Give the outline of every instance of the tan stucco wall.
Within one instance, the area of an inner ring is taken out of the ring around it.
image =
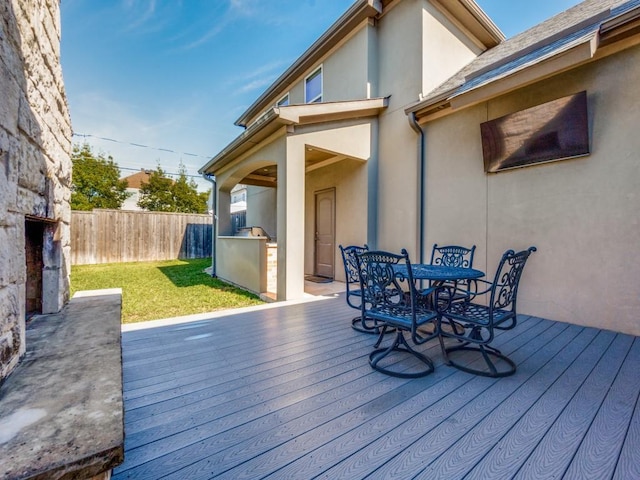
[[[371,158],[375,119],[361,119],[333,123],[330,128],[320,125],[299,128],[288,140],[350,157],[322,168],[317,169],[305,174],[304,197],[304,245],[302,258],[304,274],[314,274],[314,235],[315,229],[314,195],[317,191],[329,188],[336,188],[336,246],[334,260],[336,278],[343,279],[342,262],[338,247],[340,243],[357,243],[362,244],[367,241],[367,210],[368,180],[367,163]]]
[[[370,48],[376,48],[372,45],[371,30],[376,28],[364,23],[360,28],[307,71],[288,86],[283,87],[277,98],[281,98],[289,92],[289,104],[304,104],[304,88],[305,78],[321,65],[323,69],[323,102],[328,102],[369,98],[376,95],[368,95],[367,83],[374,80],[370,79],[371,73],[368,68],[368,53]],[[250,123],[261,115],[251,118]]]
[[[492,274],[501,253],[508,248],[521,249],[535,244],[539,250],[531,258],[523,277],[519,300],[520,312],[573,323],[610,329],[640,335],[640,300],[636,286],[640,277],[640,258],[635,252],[640,234],[640,196],[637,189],[640,184],[640,137],[637,133],[640,116],[637,86],[640,82],[640,46],[448,117],[427,124],[428,194],[427,246],[434,242],[445,243],[478,244],[476,266]],[[587,90],[590,122],[591,154],[587,157],[546,164],[488,175],[484,174],[479,126],[481,122],[582,90]]]
[[[270,166],[278,163],[278,159],[284,157],[286,143],[284,129],[264,141],[262,148],[250,151],[235,162],[233,162],[216,173],[217,191],[217,236],[226,236],[232,234],[232,227],[230,219],[230,196],[231,189],[241,182],[243,178],[259,168]],[[271,236],[277,237],[275,218],[276,212],[270,212],[270,205],[262,205],[258,208],[263,208],[268,216],[263,219],[254,213],[251,217],[248,212],[247,225],[263,226]],[[257,203],[255,198],[250,200],[248,197],[247,202]],[[273,228],[270,231],[267,227]]]
[[[315,262],[314,256],[315,234],[315,193],[330,188],[335,188],[336,201],[335,206],[336,212],[335,253],[334,257],[335,275],[336,280],[344,281],[344,272],[340,253],[338,245],[366,244],[367,220],[367,176],[366,163],[354,160],[348,159],[306,174],[305,211],[305,274],[313,274]]]
[[[405,105],[416,100],[421,91],[422,75],[421,49],[422,45],[421,21],[422,15],[422,0],[405,0],[399,3],[382,18],[379,28],[380,74],[380,96],[391,95],[388,108],[380,117],[379,144],[378,201],[378,240],[376,248],[398,251],[402,248],[407,248],[412,256],[416,246],[417,150],[416,135],[410,127],[403,109]]]
[[[410,127],[406,116],[402,110],[398,110],[392,114],[382,116],[380,120],[380,162],[378,184],[378,219],[379,223],[377,248],[394,251],[398,251],[403,248],[407,249],[412,260],[416,258],[417,244],[417,233],[418,159],[417,136]]]
[[[323,101],[326,102],[361,99],[369,98],[367,94],[368,71],[367,66],[368,37],[367,30],[373,28],[367,25],[359,31],[342,46],[323,61]]]
[[[421,49],[422,43],[421,17],[422,13],[422,0],[402,0],[380,20],[378,28],[379,72],[379,96],[390,96],[388,112],[393,112],[418,99],[418,95],[421,91],[422,73]]]
[[[470,62],[478,55],[483,52],[475,45],[450,21],[427,0],[423,0],[422,27],[422,66],[422,93],[426,94],[434,89],[458,71],[464,65]]]
[[[217,237],[217,251],[216,255],[217,261],[216,273],[220,278],[258,294],[267,291],[267,242],[265,238],[238,237]]]
[[[418,136],[411,128],[404,110],[406,105],[416,101],[420,93],[426,93],[447,78],[473,58],[477,50],[453,25],[426,0],[405,0],[393,8],[383,18],[380,24],[380,75],[381,95],[391,95],[389,107],[380,117],[380,130],[379,145],[380,157],[378,211],[379,224],[378,248],[396,251],[406,247],[414,261],[418,261],[418,167]]]
[[[416,101],[419,95],[446,78],[469,61],[475,48],[426,0],[405,0],[394,3],[377,22],[365,22],[348,38],[330,52],[289,87],[283,87],[278,99],[289,91],[291,104],[303,103],[304,77],[323,64],[323,101],[354,100],[389,95],[389,106],[377,119],[353,122],[349,125],[321,124],[294,128],[286,134],[286,140],[279,139],[246,158],[247,165],[257,165],[268,159],[279,164],[277,200],[277,224],[279,273],[278,298],[291,298],[301,291],[295,283],[303,278],[303,273],[313,273],[314,251],[314,191],[336,187],[336,244],[368,243],[373,247],[395,250],[407,248],[415,260],[418,249],[418,136],[411,127],[404,112],[406,105]],[[354,160],[344,161],[301,176],[298,163],[303,161],[305,144],[367,161],[364,167],[356,167],[357,173],[342,171],[353,167]],[[336,248],[336,278],[342,278],[341,259]],[[230,189],[233,182],[222,171],[217,177]],[[250,172],[245,168],[233,175],[237,177]],[[454,32],[448,30],[438,21],[444,21]],[[289,170],[287,177],[282,174],[285,164]],[[302,206],[302,215],[296,212]]]
[[[247,191],[247,207],[246,218],[247,226],[260,226],[271,236],[273,241],[276,239],[277,225],[276,217],[277,213],[277,192],[276,188],[248,186]]]

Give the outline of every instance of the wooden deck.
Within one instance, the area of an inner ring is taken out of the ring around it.
[[[114,479],[199,479],[318,478],[339,479],[380,478],[471,479],[640,479],[640,338],[524,316],[516,329],[497,336],[496,344],[518,364],[516,375],[498,380],[473,376],[443,365],[437,340],[422,347],[436,361],[436,372],[428,377],[411,380],[392,378],[371,370],[366,359],[376,338],[351,330],[349,319],[354,316],[342,297],[256,311],[202,321],[123,333],[126,442],[125,463],[115,471]]]

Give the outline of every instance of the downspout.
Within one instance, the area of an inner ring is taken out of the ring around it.
[[[215,278],[216,276],[216,263],[217,265],[216,256],[216,237],[217,215],[217,185],[215,176],[207,173],[203,173],[202,175],[204,179],[212,183],[212,250],[212,267],[211,276]]]
[[[418,202],[419,236],[419,263],[424,264],[424,249],[425,209],[424,203],[425,199],[425,135],[424,131],[418,122],[416,118],[415,112],[410,112],[408,116],[409,122],[412,128],[419,135],[418,152],[419,197]]]

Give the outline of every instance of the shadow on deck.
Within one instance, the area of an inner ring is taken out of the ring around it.
[[[123,333],[123,356],[126,436],[124,464],[116,469],[114,479],[309,478],[533,478],[640,478],[640,338],[521,315],[517,329],[499,334],[495,343],[519,365],[515,376],[499,379],[476,377],[443,365],[437,340],[420,347],[437,363],[434,375],[412,380],[387,377],[370,369],[366,359],[376,338],[351,330],[350,321],[354,314],[342,295],[313,302],[272,306],[216,318]]]

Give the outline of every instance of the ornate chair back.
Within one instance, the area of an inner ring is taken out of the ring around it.
[[[441,246],[435,243],[432,250],[431,261],[431,265],[439,265],[466,268],[472,268],[476,246],[474,245],[470,248],[455,245]],[[469,287],[469,282],[465,280],[455,282],[445,282],[445,284],[452,286],[455,291],[453,300],[468,300],[470,296]],[[429,287],[433,287],[433,282],[429,282]]]
[[[490,298],[489,302],[490,314],[490,322],[493,323],[496,311],[510,311],[513,315],[513,325],[509,328],[515,327],[516,315],[516,308],[518,288],[521,276],[525,265],[532,252],[536,251],[536,247],[530,247],[529,249],[518,252],[511,250],[506,251],[503,255],[500,261],[492,284],[490,288]],[[495,328],[502,328],[499,324]]]
[[[358,254],[360,269],[360,285],[363,292],[371,309],[378,311],[387,311],[391,309],[404,308],[410,309],[411,306],[400,284],[401,279],[396,274],[393,265],[409,262],[407,253],[403,249],[403,254],[399,255],[381,251],[371,251]],[[412,283],[412,274],[409,264],[408,269],[408,281]]]
[[[514,328],[517,322],[517,314],[516,309],[518,289],[523,270],[529,256],[537,250],[534,246],[519,252],[509,250],[504,253],[498,265],[493,282],[474,280],[474,284],[484,284],[487,288],[482,291],[475,291],[471,293],[470,301],[449,303],[445,310],[441,312],[443,318],[450,322],[457,322],[465,329],[462,334],[456,329],[450,332],[441,329],[440,341],[443,354],[448,364],[466,372],[493,377],[500,377],[513,374],[516,369],[515,363],[491,344],[494,338],[494,329],[505,330]],[[480,368],[465,364],[451,357],[453,353],[461,351],[466,352],[472,351],[481,353]],[[451,337],[463,342],[448,346],[444,344],[443,337]],[[475,297],[488,294],[488,303],[475,303]]]
[[[439,246],[435,243],[432,250],[431,261],[431,265],[438,265],[468,268],[472,268],[473,264],[473,259],[476,247],[475,245],[470,248],[452,245],[448,246]]]
[[[382,326],[378,340],[369,356],[369,364],[376,370],[389,375],[405,378],[414,378],[430,374],[435,370],[432,360],[423,353],[415,350],[404,336],[406,332],[414,344],[421,344],[437,336],[437,313],[419,306],[411,265],[407,252],[403,249],[400,255],[381,251],[369,251],[357,255],[359,263],[361,289],[366,300],[362,305],[362,317],[367,318]],[[405,367],[403,363],[390,362],[393,353],[413,357],[412,367]],[[385,348],[379,348],[385,334],[390,328],[395,329],[396,334],[392,343]],[[430,333],[419,331],[419,327],[427,327],[431,325],[432,329]],[[406,264],[406,269],[397,269],[398,264]]]
[[[359,309],[361,308],[361,302],[362,298],[360,288],[360,278],[358,262],[356,255],[368,251],[368,247],[366,244],[363,246],[352,245],[344,247],[339,245],[343,261],[345,271],[346,295],[347,302],[352,308]]]

